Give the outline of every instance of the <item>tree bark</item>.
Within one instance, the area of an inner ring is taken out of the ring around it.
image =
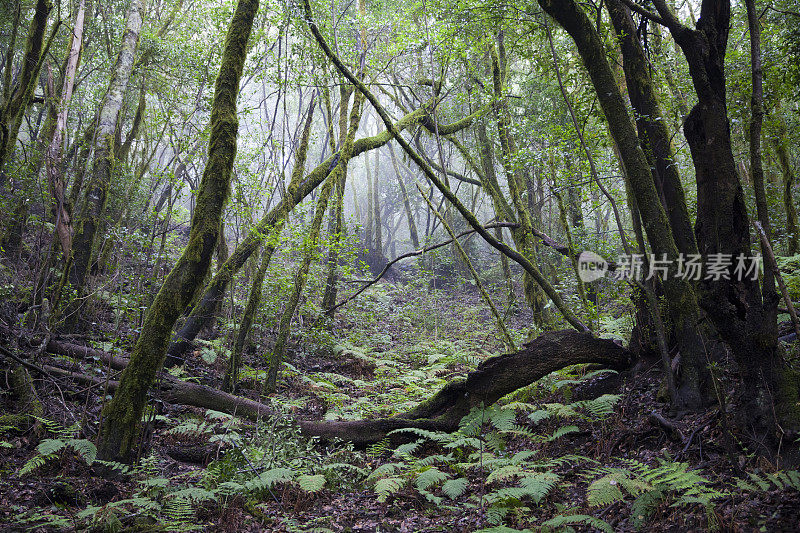
[[[85,0],[80,0],[75,19],[70,49],[68,53],[59,109],[54,134],[46,153],[45,167],[51,194],[53,198],[55,219],[55,233],[66,261],[71,247],[72,232],[70,216],[65,204],[64,193],[64,182],[61,167],[64,137],[67,124],[69,105],[73,91],[76,73],[82,49],[85,14]]]
[[[80,213],[76,220],[75,234],[72,243],[72,261],[68,265],[70,281],[75,289],[82,295],[95,246],[96,236],[106,206],[107,194],[115,163],[114,152],[115,138],[121,109],[132,71],[146,7],[145,0],[131,0],[126,16],[126,28],[123,35],[119,53],[107,91],[99,112],[94,144],[94,158],[92,172]]]
[[[695,227],[700,253],[707,257],[713,254],[730,254],[732,258],[751,255],[749,221],[743,192],[733,155],[726,99],[725,58],[731,19],[731,6],[729,0],[704,0],[695,30],[681,25],[664,0],[653,0],[656,8],[686,57],[698,101],[685,120],[684,129],[695,167],[697,184],[697,219]],[[737,277],[730,268],[730,279],[704,280],[700,283],[700,302],[724,340],[730,347],[742,375],[742,393],[744,405],[739,414],[741,424],[766,434],[775,446],[787,431],[800,431],[800,381],[792,371],[785,366],[777,339],[777,325],[774,311],[778,294],[763,299],[758,281],[748,276]],[[706,363],[698,360],[698,366]]]
[[[98,456],[108,460],[129,461],[138,431],[138,426],[147,398],[147,393],[163,363],[172,327],[199,288],[208,271],[216,245],[222,213],[230,191],[230,183],[237,145],[238,123],[236,103],[253,23],[259,4],[258,0],[239,0],[229,27],[212,105],[208,159],[200,185],[187,247],[167,277],[147,313],[142,330],[133,349],[130,362],[120,378],[120,386],[110,403],[103,409],[103,418],[99,436]]]
[[[10,61],[6,66],[6,73],[7,84],[4,90],[7,97],[0,109],[0,187],[5,186],[6,176],[5,167],[13,151],[23,119],[24,114],[30,104],[42,64],[43,48],[45,48],[45,36],[48,17],[53,6],[51,0],[37,0],[32,20],[28,32],[22,68],[19,76],[19,80],[13,89],[10,89],[11,71]]]
[[[411,410],[388,418],[354,421],[299,421],[302,432],[310,436],[319,436],[326,440],[343,439],[362,446],[381,441],[392,430],[415,427],[439,431],[451,432],[456,430],[460,421],[473,407],[490,406],[504,396],[522,387],[527,386],[550,373],[566,366],[581,363],[596,363],[617,369],[627,368],[631,361],[629,351],[610,340],[594,338],[590,334],[567,330],[546,333],[525,345],[521,351],[489,358],[483,362],[463,379],[451,381],[432,397]]]
[[[654,89],[653,81],[650,75],[650,66],[637,35],[637,29],[631,15],[630,9],[619,0],[609,0],[606,5],[616,32],[622,54],[626,85],[635,112],[637,129],[639,129],[643,147],[653,161],[653,176],[672,229],[678,251],[684,254],[697,254],[697,246],[689,215],[684,192],[670,143],[670,137]]]
[[[675,263],[679,252],[666,214],[653,181],[650,166],[640,144],[623,99],[606,58],[603,44],[591,21],[574,0],[538,0],[541,7],[563,27],[573,39],[594,86],[611,134],[619,148],[625,170],[636,198],[645,230],[653,253],[660,258],[664,257]],[[684,369],[681,386],[678,392],[679,406],[694,409],[700,408],[704,402],[704,392],[707,388],[708,376],[703,342],[697,330],[700,313],[695,293],[690,282],[675,275],[672,269],[663,281],[664,288],[673,325],[681,344],[680,348],[684,361],[688,363]]]

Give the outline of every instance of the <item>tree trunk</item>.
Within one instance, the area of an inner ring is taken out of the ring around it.
[[[621,47],[626,84],[632,105],[635,111],[637,129],[639,130],[643,148],[654,164],[652,173],[658,191],[667,214],[678,251],[686,255],[697,253],[697,246],[689,215],[684,192],[670,143],[670,137],[655,93],[653,81],[649,74],[650,66],[637,35],[637,28],[632,18],[630,9],[619,0],[609,0],[606,4]]]
[[[324,292],[321,306],[332,318],[332,309],[335,305],[338,291],[339,248],[342,241],[342,233],[344,229],[344,201],[347,179],[347,170],[346,165],[339,175],[339,179],[335,185],[335,201],[331,209],[331,223],[329,227],[329,243],[326,261],[327,272]],[[339,127],[338,137],[341,149],[346,141],[348,130],[348,102],[353,90],[349,85],[343,85],[340,90]],[[332,117],[328,128],[332,132],[333,128]],[[335,149],[331,133],[331,148]]]
[[[4,89],[7,97],[0,109],[0,187],[5,186],[6,176],[5,167],[9,160],[15,146],[24,115],[30,104],[42,64],[43,50],[45,46],[45,37],[48,16],[52,8],[51,0],[37,0],[35,9],[28,32],[23,63],[16,86],[10,90],[11,68],[10,62],[6,64],[6,78],[8,83]]]
[[[196,206],[187,247],[165,280],[145,318],[143,327],[132,352],[130,362],[120,378],[120,385],[112,400],[104,408],[99,437],[98,455],[108,460],[129,461],[138,431],[138,426],[147,398],[147,393],[163,363],[173,325],[190,301],[208,272],[217,241],[222,213],[230,191],[230,182],[237,146],[238,122],[236,104],[240,81],[247,53],[247,45],[259,4],[258,0],[239,0],[229,27],[212,105],[208,159],[199,188]]]
[[[575,43],[594,86],[612,136],[617,144],[641,214],[645,231],[654,254],[675,262],[678,257],[678,251],[668,218],[663,208],[651,174],[650,167],[627,111],[626,106],[605,56],[604,47],[591,21],[574,0],[539,0],[539,5],[569,33]],[[663,282],[672,322],[681,344],[680,348],[684,361],[688,363],[682,375],[682,382],[678,394],[678,402],[681,406],[694,409],[701,407],[708,381],[704,346],[697,329],[700,313],[695,295],[690,282],[675,275],[672,269]]]
[[[281,317],[278,334],[270,362],[264,392],[271,393],[275,392],[277,385],[277,374],[282,363],[290,332],[291,321],[298,306],[300,297],[305,287],[310,266],[318,244],[319,234],[331,193],[335,184],[340,181],[352,153],[353,141],[361,116],[363,97],[360,93],[355,93],[349,120],[349,128],[342,145],[341,156],[337,167],[322,186],[317,203],[314,218],[305,240],[302,261],[295,275],[292,292]]]
[[[792,169],[786,145],[786,138],[785,125],[781,124],[781,129],[780,138],[774,141],[774,147],[782,173],[783,179],[782,187],[784,208],[787,220],[786,229],[788,240],[787,254],[791,256],[800,252],[800,235],[797,211],[795,205],[793,194],[793,187],[795,183],[795,176]]]
[[[697,188],[697,219],[695,228],[700,252],[707,258],[717,254],[727,254],[734,258],[751,256],[749,222],[743,191],[737,172],[733,154],[727,109],[724,64],[731,18],[729,0],[703,0],[700,17],[694,30],[681,25],[663,0],[655,0],[655,5],[687,59],[698,102],[690,112],[684,124],[684,133],[689,145],[696,172]],[[737,276],[731,267],[728,272],[731,279],[703,280],[700,284],[701,296],[700,303],[732,352],[742,374],[742,394],[744,405],[740,412],[741,423],[765,434],[774,446],[785,432],[800,430],[800,408],[797,403],[800,392],[800,382],[792,371],[785,367],[777,340],[777,327],[774,310],[777,302],[762,297],[758,281],[747,276]],[[704,361],[695,361],[696,366],[706,365]]]
[[[446,432],[456,431],[460,421],[474,407],[489,406],[508,394],[532,383],[552,372],[566,366],[581,363],[597,363],[617,369],[626,368],[630,363],[630,353],[612,341],[569,330],[547,332],[526,345],[521,351],[489,358],[483,362],[463,379],[454,380],[445,385],[439,392],[413,409],[389,418],[355,421],[299,421],[300,426],[304,434],[311,436],[319,436],[327,440],[342,439],[361,446],[381,441],[393,430],[413,427]]]
[[[53,209],[55,216],[55,233],[66,261],[71,247],[71,222],[69,213],[65,205],[64,192],[64,181],[61,167],[64,137],[67,124],[69,105],[73,91],[76,73],[82,49],[85,6],[85,0],[80,0],[75,19],[71,44],[67,59],[64,79],[55,131],[53,137],[47,150],[45,167],[51,194],[53,198]]]
[[[418,233],[413,212],[412,211],[409,197],[405,182],[400,170],[392,144],[389,145],[390,156],[398,182],[401,193],[409,228],[409,235],[413,249],[419,249],[420,245],[419,240]]]
[[[82,296],[95,245],[96,235],[106,206],[107,194],[115,163],[114,156],[114,140],[118,125],[119,117],[131,74],[146,7],[145,0],[131,0],[126,16],[126,29],[123,35],[119,53],[105,97],[100,109],[95,135],[93,168],[80,213],[76,220],[76,228],[72,246],[72,258],[69,277],[74,289]]]

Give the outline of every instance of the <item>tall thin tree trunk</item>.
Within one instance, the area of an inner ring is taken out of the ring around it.
[[[10,83],[11,71],[10,64],[6,65],[6,77],[8,81],[3,92],[8,94],[0,107],[0,187],[4,186],[7,178],[6,166],[15,146],[24,115],[30,104],[42,65],[43,49],[46,53],[45,37],[48,17],[52,8],[52,2],[48,0],[37,0],[36,5],[29,29],[23,61],[17,84],[11,90]]]
[[[76,228],[73,244],[70,271],[70,281],[79,294],[83,292],[95,245],[97,230],[102,223],[101,218],[104,214],[110,182],[114,166],[114,140],[121,110],[133,67],[135,55],[142,26],[146,0],[131,0],[126,17],[126,27],[112,76],[99,115],[95,137],[93,170],[80,214],[76,219]]]
[[[236,337],[223,384],[223,390],[230,392],[235,391],[238,385],[238,379],[245,342],[249,334],[261,300],[263,282],[272,257],[279,243],[279,239],[286,219],[284,219],[270,230],[272,234],[262,253],[260,264],[253,280],[249,296]],[[314,100],[312,100],[303,132],[296,154],[295,163],[287,190],[287,198],[293,199],[304,173],[305,163],[308,151],[311,128],[314,110]]]
[[[192,221],[188,245],[167,277],[147,313],[142,330],[131,354],[130,363],[122,373],[116,393],[103,410],[99,436],[98,455],[107,460],[128,461],[130,457],[147,397],[147,393],[163,363],[172,328],[199,288],[208,271],[216,245],[221,217],[230,191],[230,182],[237,145],[238,123],[236,104],[253,22],[258,11],[259,0],[239,0],[229,27],[212,105],[208,159],[199,188],[195,216]]]
[[[275,392],[277,385],[277,375],[283,360],[290,333],[291,321],[296,311],[307,280],[308,273],[318,242],[320,230],[329,199],[334,186],[340,179],[341,173],[346,170],[346,164],[351,157],[354,137],[360,120],[363,100],[361,93],[355,93],[350,116],[349,128],[342,148],[338,166],[325,182],[319,195],[313,220],[306,236],[301,264],[295,274],[292,291],[281,316],[278,334],[270,361],[264,392],[271,393]]]

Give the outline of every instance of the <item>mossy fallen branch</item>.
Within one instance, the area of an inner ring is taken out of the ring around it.
[[[472,408],[481,404],[489,406],[511,392],[531,384],[552,372],[573,364],[594,363],[616,369],[626,368],[631,362],[631,353],[613,340],[597,338],[571,329],[546,333],[526,344],[522,350],[487,359],[465,377],[450,381],[437,393],[413,409],[393,417],[358,421],[317,421],[299,420],[298,424],[305,435],[321,437],[326,440],[341,439],[362,446],[381,441],[391,431],[402,428],[415,428],[451,432],[457,429],[459,422]],[[164,400],[173,403],[207,408],[251,419],[275,414],[270,406],[195,383],[184,382],[162,372],[157,394]],[[47,350],[75,357],[97,358],[115,368],[127,361],[123,358],[70,344],[51,341]],[[116,388],[117,382],[52,367],[44,367],[51,374],[75,379],[86,384]]]
[[[410,427],[449,432],[456,431],[460,420],[473,408],[480,405],[489,406],[511,392],[531,384],[552,372],[567,366],[582,363],[598,363],[612,368],[621,369],[631,364],[630,352],[612,340],[595,338],[590,334],[569,330],[546,333],[527,344],[520,351],[487,359],[465,378],[451,381],[432,397],[415,408],[390,418],[355,421],[299,421],[303,433],[310,436],[318,436],[327,440],[340,439],[352,442],[357,445],[365,445],[380,441],[392,430]]]

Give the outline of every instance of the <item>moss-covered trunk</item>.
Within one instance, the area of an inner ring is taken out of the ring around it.
[[[609,340],[596,338],[586,333],[564,330],[546,333],[527,344],[520,351],[490,358],[483,362],[465,378],[451,381],[432,397],[412,409],[389,418],[355,421],[330,422],[322,421],[300,421],[300,426],[304,434],[322,437],[327,440],[343,439],[361,446],[381,441],[392,430],[411,427],[450,432],[456,430],[460,421],[474,407],[489,406],[504,396],[539,379],[560,368],[579,363],[597,363],[620,369],[627,367],[630,362],[630,352]]]
[[[30,104],[42,64],[42,60],[48,17],[53,6],[51,0],[37,0],[34,12],[28,32],[22,66],[15,85],[11,87],[11,70],[10,60],[6,65],[6,85],[3,90],[5,98],[0,109],[0,187],[5,186],[6,176],[5,167],[13,151],[23,119],[24,115]]]
[[[605,54],[605,50],[599,35],[586,14],[574,0],[539,0],[539,5],[570,34],[593,83],[611,134],[617,144],[632,190],[636,197],[645,230],[653,253],[660,257],[665,257],[675,262],[679,252],[666,214],[653,181],[650,167]],[[674,270],[670,272],[663,281],[671,319],[680,340],[680,349],[686,366],[682,375],[682,381],[678,396],[679,403],[685,407],[698,408],[704,403],[703,392],[706,388],[707,380],[706,362],[703,341],[697,330],[700,314],[696,297],[690,282],[674,275]]]
[[[700,253],[707,258],[720,257],[714,254],[729,254],[733,261],[728,273],[729,279],[704,279],[700,284],[700,302],[714,325],[730,348],[742,374],[744,407],[739,413],[743,424],[763,432],[777,445],[783,431],[800,429],[800,417],[797,412],[798,383],[794,379],[783,380],[784,370],[781,352],[777,342],[777,327],[774,310],[777,296],[762,295],[758,280],[735,274],[736,257],[751,257],[749,221],[744,195],[733,154],[726,98],[725,57],[731,20],[731,6],[728,0],[704,0],[695,30],[680,23],[663,0],[656,0],[655,5],[687,59],[698,102],[690,112],[684,124],[684,131],[693,159],[697,184],[697,218],[695,228]],[[784,418],[781,414],[794,413]]]
[[[339,174],[335,189],[335,200],[331,210],[331,222],[329,226],[329,242],[326,260],[326,277],[324,293],[321,306],[331,317],[336,301],[338,289],[339,251],[342,240],[342,233],[344,229],[344,200],[347,177],[347,162],[344,162],[344,167]],[[339,123],[339,132],[338,137],[340,145],[346,141],[348,129],[348,102],[353,90],[350,85],[342,85],[340,92]],[[333,125],[332,120],[329,124],[329,131],[333,132]],[[331,132],[331,145],[333,150],[333,136]]]
[[[670,143],[671,137],[667,129],[650,74],[650,65],[637,35],[637,27],[632,18],[630,9],[619,0],[609,0],[606,4],[621,48],[626,85],[631,102],[635,112],[636,122],[643,148],[653,163],[653,176],[655,183],[668,217],[677,248],[682,254],[697,254],[697,246],[689,215],[684,192]]]
[[[798,216],[793,196],[793,189],[795,182],[795,175],[792,168],[786,144],[787,142],[785,124],[781,121],[780,126],[779,137],[774,139],[773,147],[777,156],[783,179],[782,188],[782,196],[786,220],[786,231],[788,240],[787,255],[794,255],[800,252],[800,230],[798,220]]]
[[[519,151],[518,144],[511,130],[512,125],[507,100],[503,94],[504,78],[504,70],[502,66],[506,60],[491,47],[491,67],[494,95],[496,101],[495,114],[502,155],[501,160],[512,201],[520,227],[511,232],[518,251],[532,263],[537,262],[537,245],[534,239],[533,226],[540,221],[534,219],[528,204],[523,199],[523,191],[531,179],[524,167],[515,161]],[[529,273],[524,273],[523,278],[523,287],[526,300],[533,313],[533,321],[539,328],[548,328],[552,319],[547,309],[548,298]],[[499,51],[503,51],[502,40],[499,38]]]
[[[115,163],[114,152],[115,138],[121,109],[132,71],[146,7],[146,0],[131,0],[126,16],[126,26],[110,82],[100,109],[95,133],[93,166],[89,184],[87,186],[79,215],[75,218],[76,224],[72,247],[72,257],[69,275],[69,280],[80,295],[84,289],[87,275],[94,251],[97,232],[106,207],[107,195]]]
[[[259,4],[258,0],[239,0],[228,30],[212,106],[208,159],[199,188],[196,207],[190,230],[189,243],[157,294],[145,318],[143,327],[132,352],[130,362],[120,378],[120,385],[111,402],[105,406],[99,436],[98,455],[105,459],[128,461],[136,439],[138,426],[147,398],[147,393],[163,363],[173,325],[190,301],[208,272],[216,245],[222,212],[230,192],[230,182],[237,144],[238,122],[236,105],[240,81],[247,53],[247,45]]]

